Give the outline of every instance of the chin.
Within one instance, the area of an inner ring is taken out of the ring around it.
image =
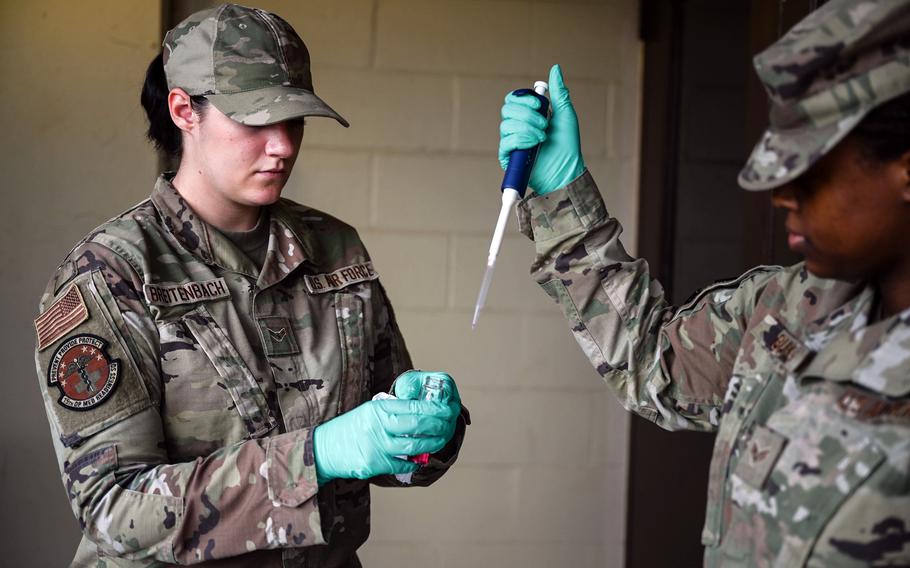
[[[277,187],[267,187],[259,188],[249,191],[246,195],[248,204],[256,206],[268,206],[273,204],[279,200],[281,196],[284,184]]]
[[[814,276],[819,278],[840,280],[844,281],[853,282],[863,279],[863,276],[855,274],[855,271],[846,270],[842,267],[828,265],[806,258],[805,263],[806,269]]]

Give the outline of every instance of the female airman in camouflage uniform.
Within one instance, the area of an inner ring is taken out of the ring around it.
[[[142,99],[150,120],[149,138],[181,160],[178,172],[161,175],[150,198],[99,227],[75,246],[58,268],[41,300],[36,357],[40,383],[68,498],[84,534],[72,566],[157,566],[200,563],[213,566],[360,566],[355,552],[369,534],[369,482],[385,485],[430,484],[454,462],[465,429],[457,389],[449,376],[435,373],[449,395],[447,404],[414,400],[427,373],[409,370],[411,363],[390,305],[367,253],[354,228],[322,212],[279,198],[298,153],[306,116],[324,116],[348,123],[313,93],[307,48],[289,25],[273,14],[232,4],[194,14],[166,35],[163,54],[151,64]],[[435,452],[421,468],[396,456]],[[380,391],[393,391],[401,400],[369,400]]]
[[[621,246],[619,221],[610,217],[581,157],[577,119],[557,66],[550,74],[553,114],[549,122],[532,110],[538,103],[531,97],[507,96],[501,128],[500,158],[506,164],[510,151],[543,142],[530,182],[537,194],[521,203],[519,214],[523,230],[538,248],[531,275],[562,308],[582,349],[625,407],[667,429],[716,431],[703,536],[707,566],[910,566],[910,140],[910,1],[830,0],[755,59],[755,66],[771,98],[770,126],[738,178],[748,190],[773,190],[772,203],[786,211],[790,247],[805,255],[805,262],[791,267],[758,267],[734,280],[707,287],[681,308],[670,306],[644,260],[631,258]]]

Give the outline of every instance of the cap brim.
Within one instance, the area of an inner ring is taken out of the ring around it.
[[[825,126],[810,125],[797,129],[777,130],[769,128],[754,148],[747,162],[738,176],[738,183],[744,189],[751,191],[769,190],[792,181],[805,172],[849,133],[865,116],[867,109],[862,109]]]
[[[333,118],[345,127],[350,126],[346,120],[312,92],[300,88],[277,86],[250,91],[228,94],[206,95],[207,99],[220,111],[232,119],[245,125],[258,126],[272,124],[301,117],[314,116]]]

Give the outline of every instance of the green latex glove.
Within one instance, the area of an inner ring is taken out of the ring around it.
[[[445,405],[426,401],[389,399],[369,401],[317,427],[313,433],[317,480],[319,485],[336,478],[348,478],[366,479],[378,475],[414,472],[419,466],[395,456],[437,452],[443,448],[450,437],[451,410]]]
[[[510,93],[506,96],[501,115],[499,155],[500,163],[504,171],[508,165],[510,153],[517,149],[525,149],[541,144],[529,181],[530,186],[537,194],[545,194],[563,187],[583,173],[585,168],[581,152],[578,119],[563,79],[559,65],[553,65],[549,75],[549,92],[551,104],[551,114],[548,125],[547,118],[537,112],[541,102],[531,95],[516,96]]]
[[[426,378],[434,378],[442,380],[444,384],[444,395],[445,401],[444,405],[447,409],[448,422],[446,431],[443,436],[448,443],[454,433],[458,417],[461,411],[461,402],[459,393],[454,380],[451,376],[443,372],[431,372],[416,370],[411,370],[401,374],[394,382],[394,395],[400,399],[416,400],[420,395],[421,388]]]

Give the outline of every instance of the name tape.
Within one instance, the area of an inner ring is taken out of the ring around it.
[[[172,306],[213,300],[230,297],[230,292],[223,277],[211,280],[192,282],[181,284],[167,284],[163,285],[147,284],[142,287],[147,302],[153,305]]]
[[[330,273],[304,276],[306,286],[310,293],[317,294],[329,292],[357,283],[377,279],[378,275],[373,268],[372,261],[363,263],[347,266]]]

